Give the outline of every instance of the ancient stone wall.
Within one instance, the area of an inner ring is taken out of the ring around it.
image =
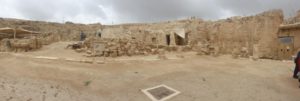
[[[174,35],[173,34],[172,30],[177,29],[184,29],[189,38],[188,43],[191,44],[205,42],[205,44],[210,44],[211,47],[216,47],[220,53],[225,54],[230,54],[233,50],[238,49],[247,49],[251,55],[257,55],[263,58],[273,58],[276,54],[277,36],[279,25],[283,23],[283,12],[280,10],[271,10],[273,11],[264,12],[260,14],[252,16],[244,17],[236,17],[215,21],[204,21],[200,19],[190,19],[184,20],[163,22],[159,23],[141,24],[128,24],[118,25],[102,26],[98,24],[87,25],[70,23],[63,24],[57,23],[52,23],[36,21],[31,21],[8,19],[0,19],[0,27],[21,27],[25,29],[41,32],[48,33],[53,33],[53,39],[62,41],[79,40],[79,35],[80,31],[84,31],[89,36],[95,36],[96,32],[100,29],[102,29],[102,33],[104,38],[123,38],[130,39],[134,38],[139,41],[147,43],[153,43],[155,39],[158,44],[166,44],[166,34]]]
[[[27,30],[40,32],[45,33],[49,33],[56,34],[56,36],[60,36],[60,40],[63,41],[72,41],[79,40],[79,35],[81,31],[82,31],[88,35],[95,35],[97,31],[97,30],[101,29],[102,25],[100,24],[91,24],[87,25],[83,24],[76,24],[68,22],[64,24],[60,23],[56,23],[39,21],[20,20],[16,19],[7,19],[1,18],[0,21],[0,28],[6,27],[17,28],[22,28]]]
[[[192,40],[198,40],[202,41],[204,40],[210,42],[214,46],[220,47],[220,52],[224,54],[230,54],[234,49],[238,49],[247,48],[249,51],[250,55],[257,55],[263,58],[274,58],[276,55],[277,35],[279,26],[283,23],[283,12],[280,10],[274,10],[266,12],[254,16],[244,17],[235,17],[217,21],[210,21],[198,24],[197,32],[191,35]],[[254,46],[258,46],[258,52],[254,52]]]
[[[274,58],[276,55],[277,35],[279,26],[283,23],[283,12],[280,10],[272,10],[257,15],[245,17],[234,17],[226,19],[215,21],[204,21],[200,19],[192,19],[170,22],[157,23],[149,24],[129,24],[123,25],[111,26],[104,28],[112,32],[105,32],[109,37],[116,38],[122,38],[126,37],[129,38],[134,37],[138,40],[148,42],[155,37],[158,41],[159,44],[165,44],[166,40],[164,35],[168,34],[172,35],[172,29],[176,29],[180,28],[184,29],[189,38],[189,44],[197,42],[207,42],[204,44],[209,44],[213,47],[216,47],[221,50],[219,52],[223,54],[231,54],[232,51],[236,49],[244,49],[249,51],[249,55],[256,55],[262,58]],[[113,33],[113,35],[109,35],[109,34]],[[254,49],[258,51],[253,51]]]

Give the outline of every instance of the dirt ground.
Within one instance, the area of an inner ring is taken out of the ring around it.
[[[111,61],[104,64],[94,64],[70,62],[56,60],[36,59],[29,57],[21,56],[5,53],[0,53],[0,101],[151,101],[140,90],[162,84],[167,85],[181,92],[181,94],[169,100],[171,101],[300,101],[300,92],[299,83],[295,80],[291,78],[293,63],[289,61],[262,60],[254,61],[247,59],[233,59],[229,56],[212,57],[208,56],[197,56],[193,53],[174,53],[168,54],[169,60],[160,60],[155,56],[141,56],[113,58],[96,58],[100,60]],[[55,43],[36,52],[26,53],[21,53],[25,55],[36,56],[66,57],[71,58],[83,58],[83,54],[79,54],[72,51],[63,49],[67,43]],[[184,58],[178,58],[177,55],[184,55]]]

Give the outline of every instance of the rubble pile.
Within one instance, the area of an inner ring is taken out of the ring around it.
[[[249,58],[250,56],[248,48],[244,47],[240,48],[242,49],[238,48],[234,48],[231,54],[233,58],[236,58],[234,59],[239,58]]]
[[[150,44],[146,44],[143,42],[134,40],[122,39],[101,39],[91,38],[84,41],[85,42],[80,42],[68,45],[67,48],[71,48],[70,47],[78,52],[85,52],[91,56],[97,56],[112,57],[125,56],[144,55],[153,55],[158,54],[158,49],[164,49],[167,47],[158,46]]]
[[[219,56],[220,54],[220,50],[218,46],[216,45],[212,45],[214,44],[208,41],[200,41],[202,42],[198,42],[196,46],[195,45],[196,49],[197,55],[206,55]]]
[[[115,57],[126,56],[130,56],[145,55],[143,56],[152,55],[158,55],[162,57],[163,59],[165,53],[168,52],[181,52],[192,51],[192,48],[189,46],[168,46],[153,44],[146,43],[138,40],[132,39],[123,39],[95,38],[89,38],[84,41],[82,41],[70,44],[65,48],[69,49],[73,49],[77,52],[84,52],[90,55],[87,56],[94,57]]]

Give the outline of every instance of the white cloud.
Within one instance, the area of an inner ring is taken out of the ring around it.
[[[25,18],[21,15],[19,13],[16,9],[12,8],[14,7],[14,2],[16,1],[10,0],[0,0],[0,5],[1,3],[0,10],[0,17],[13,18],[23,18],[23,19]]]

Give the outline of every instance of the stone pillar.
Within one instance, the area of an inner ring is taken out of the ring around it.
[[[175,33],[171,33],[170,36],[170,46],[176,46],[176,41],[175,43],[176,39],[175,41],[176,37],[175,39]]]

